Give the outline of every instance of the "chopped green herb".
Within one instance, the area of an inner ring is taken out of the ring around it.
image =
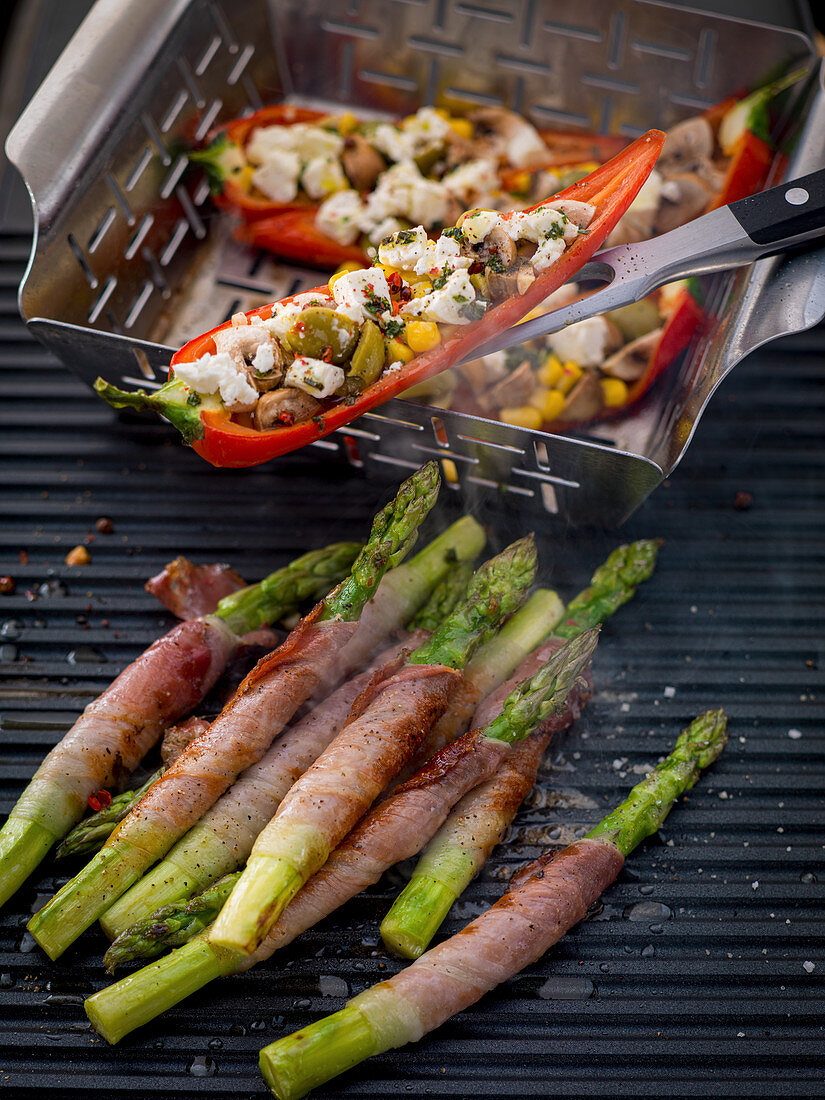
[[[188,405],[195,407],[201,405],[202,401],[200,396],[196,391],[191,391],[187,397],[186,401]]]
[[[385,335],[392,338],[397,336],[404,330],[404,323],[396,318],[393,318],[384,324],[384,331]]]
[[[461,244],[465,242],[465,236],[461,227],[455,226],[444,229],[442,232],[441,236],[452,238]]]
[[[502,273],[507,269],[501,258],[497,253],[493,253],[487,260],[485,264],[485,271],[491,271],[495,273]]]
[[[445,285],[451,272],[449,268],[445,267],[440,274],[435,277],[432,284],[434,290],[442,289]]]

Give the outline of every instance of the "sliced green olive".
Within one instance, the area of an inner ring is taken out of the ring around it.
[[[486,275],[482,273],[469,274],[470,281],[480,296],[485,297],[489,297],[489,284]]]
[[[350,378],[358,379],[364,388],[373,383],[380,375],[384,364],[385,352],[384,339],[380,330],[376,324],[371,321],[365,321],[361,328],[361,334],[352,356],[348,374]]]
[[[427,175],[435,166],[444,154],[444,149],[442,145],[436,145],[424,150],[413,158],[415,163],[422,175]]]
[[[359,329],[358,324],[342,314],[325,307],[311,307],[302,311],[295,325],[286,335],[287,343],[297,354],[314,358],[322,358],[327,348],[331,349],[332,363],[343,364],[352,354],[358,341]]]
[[[649,298],[641,300],[609,312],[605,315],[617,326],[625,340],[631,341],[645,335],[662,324],[657,306]]]

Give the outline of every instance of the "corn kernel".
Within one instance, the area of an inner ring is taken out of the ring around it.
[[[435,113],[439,116],[446,121],[450,121],[450,113],[444,108],[435,108]]]
[[[328,286],[331,290],[335,283],[342,275],[362,269],[366,266],[351,260],[340,265],[328,280]]]
[[[424,352],[438,345],[441,341],[441,335],[436,323],[423,321],[410,321],[405,324],[405,339],[410,348],[416,353]]]
[[[556,419],[561,413],[565,403],[565,396],[558,390],[548,391],[546,399],[541,409],[544,422],[548,422]]]
[[[339,134],[345,137],[353,133],[358,128],[359,122],[355,114],[351,112],[346,112],[337,118],[337,126]]]
[[[529,172],[525,171],[521,171],[513,174],[509,181],[508,187],[512,194],[525,194],[530,191],[531,183],[531,176]]]
[[[461,138],[469,141],[474,138],[474,127],[471,121],[465,118],[451,118],[449,122],[451,129]]]
[[[505,407],[500,409],[499,418],[502,422],[529,429],[536,430],[542,425],[542,415],[539,410],[529,405],[514,407]]]
[[[563,367],[560,361],[554,353],[548,354],[543,363],[537,372],[538,378],[542,385],[552,389],[556,386],[563,376]]]
[[[613,408],[620,407],[627,403],[628,393],[628,388],[625,382],[619,379],[613,378],[602,378],[601,385],[604,402],[607,407]]]
[[[249,193],[252,188],[252,178],[254,170],[253,165],[246,164],[240,171],[232,176],[232,181],[241,187],[245,192]]]
[[[459,480],[457,467],[455,463],[452,459],[442,459],[441,463],[445,482],[449,484],[458,484]]]
[[[563,373],[561,378],[555,387],[559,391],[566,396],[583,375],[583,369],[571,360],[563,364]]]
[[[397,338],[390,338],[387,342],[387,359],[390,363],[398,361],[405,363],[409,362],[414,356],[413,350],[406,344]]]

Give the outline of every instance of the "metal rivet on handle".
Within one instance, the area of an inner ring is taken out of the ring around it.
[[[785,200],[790,204],[796,206],[802,205],[809,200],[809,194],[803,187],[792,187],[784,195]]]

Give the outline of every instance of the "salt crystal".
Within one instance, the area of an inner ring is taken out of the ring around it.
[[[815,968],[815,963],[808,960],[803,962],[803,967],[808,974],[812,973]]]
[[[803,736],[800,730],[794,728],[789,730],[788,731],[787,735],[790,739],[797,740]]]
[[[751,888],[754,890],[758,889],[759,885],[759,881],[755,881],[751,883]]]
[[[671,698],[675,697],[676,692],[676,688],[672,686],[665,686],[663,692],[664,698]]]

